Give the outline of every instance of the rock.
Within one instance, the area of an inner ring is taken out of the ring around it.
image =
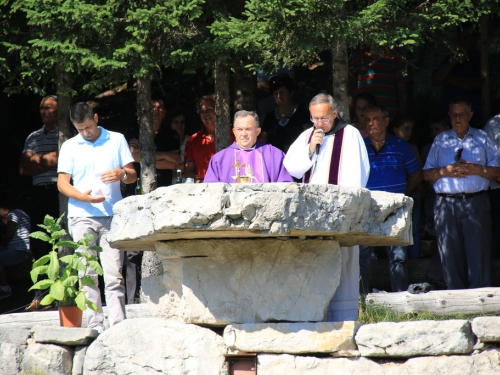
[[[281,355],[261,354],[257,357],[258,364],[257,367],[257,374],[274,375],[334,375],[364,375],[368,374],[373,375],[378,375],[385,374],[383,367],[375,362],[363,357],[353,359],[341,358],[323,358],[294,356],[286,354]]]
[[[245,352],[298,354],[307,353],[334,353],[348,351],[357,350],[354,340],[354,336],[360,324],[356,322],[322,322],[320,323],[298,323],[252,324],[230,325],[224,329],[224,338],[226,345],[232,349],[236,349]]]
[[[24,357],[21,365],[21,369],[24,373],[29,374],[60,375],[71,374],[72,368],[73,349],[71,347],[54,345],[52,344],[40,344],[36,343],[28,345],[24,353]]]
[[[258,355],[258,362],[257,373],[268,375],[327,375],[331,374],[340,375],[389,375],[456,374],[465,375],[492,374],[498,374],[500,370],[500,349],[492,349],[473,356],[448,356],[411,358],[404,362],[396,362],[385,360],[380,363],[366,358],[358,358],[354,359],[340,358],[297,357],[290,355],[278,355],[264,354]]]
[[[60,324],[58,311],[52,311],[45,311],[27,312],[11,314],[6,314],[0,315],[0,342],[10,342],[10,340],[22,341],[26,331],[29,334],[31,330],[35,325],[50,326],[59,326]],[[152,317],[152,313],[147,303],[142,304],[138,304],[126,305],[126,313],[128,318]],[[20,338],[11,337],[9,333],[19,329]],[[108,314],[108,307],[104,305],[103,310],[106,318]],[[81,326],[86,327],[86,319],[84,315]],[[105,321],[105,325],[109,325],[106,319]]]
[[[158,303],[154,313],[161,317],[191,323],[221,326],[231,323],[267,322],[272,321],[324,321],[327,306],[339,284],[342,256],[338,244],[334,241],[312,239],[308,240],[291,239],[286,240],[272,239],[252,239],[230,240],[214,239],[210,241],[198,240],[184,240],[159,242],[157,246],[157,254],[162,261],[165,272],[161,278],[142,279],[143,291],[150,301]]]
[[[222,337],[208,329],[193,325],[153,318],[138,318],[125,320],[105,331],[87,349],[84,366],[85,375],[126,374],[166,374],[171,375],[226,374],[224,354],[226,350]]]
[[[87,349],[87,346],[78,346],[74,349],[73,364],[72,371],[72,375],[83,375],[83,369],[84,361]]]
[[[212,183],[208,184],[181,184],[157,189],[149,194],[129,197],[113,205],[114,214],[110,234],[110,240],[113,246],[125,250],[154,250],[154,243],[159,240],[217,238],[227,238],[297,236],[335,236],[341,246],[409,244],[411,240],[411,214],[412,200],[404,195],[381,192],[371,192],[367,189],[339,187],[334,185],[321,185],[293,183],[241,184]]]
[[[472,331],[478,338],[482,342],[500,342],[500,317],[478,317],[473,319],[472,324]]]
[[[18,345],[4,342],[0,342],[0,374],[5,375],[16,375],[20,373],[21,363],[26,345]]]
[[[0,326],[0,343],[8,343],[16,345],[25,345],[27,342],[27,340],[30,336],[30,329],[26,327],[27,328],[20,328],[9,326]]]
[[[475,343],[475,339],[470,328],[470,322],[463,320],[450,320],[448,321],[421,321],[398,323],[391,323],[387,322],[364,325],[358,329],[355,339],[362,356],[385,357],[403,357],[451,354],[467,354],[472,352]]]
[[[405,363],[404,367],[407,372],[399,372],[402,373],[408,373],[409,375],[432,374],[448,374],[475,375],[500,374],[500,349],[490,349],[479,354],[471,356],[447,356],[433,357],[411,358]]]
[[[56,326],[43,326],[37,325],[33,327],[33,337],[37,343],[51,343],[71,346],[84,345],[88,345],[98,336],[98,332],[95,330],[87,328],[76,328],[78,327],[71,328]]]

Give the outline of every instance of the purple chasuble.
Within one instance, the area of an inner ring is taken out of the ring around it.
[[[262,151],[261,149],[256,148],[252,150],[233,149],[234,157],[234,163],[231,165],[234,165],[235,172],[233,176],[230,176],[235,180],[232,182],[236,182],[237,176],[242,176],[250,177],[250,183],[259,183],[270,182],[265,180],[264,175],[264,167]],[[237,173],[236,168],[240,169]]]
[[[293,179],[283,165],[284,153],[271,145],[266,145],[258,141],[254,149],[246,150],[241,150],[235,142],[227,148],[217,153],[211,158],[204,182],[216,182],[237,183],[238,172],[240,177],[250,177],[250,183],[289,182],[293,182]]]

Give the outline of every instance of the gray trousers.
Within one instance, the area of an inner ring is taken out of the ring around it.
[[[105,293],[109,316],[108,317],[110,326],[118,323],[126,318],[125,307],[125,288],[124,279],[121,273],[125,253],[117,249],[111,247],[108,242],[108,237],[112,217],[77,217],[69,219],[70,232],[75,242],[79,241],[85,233],[92,234],[96,240],[96,244],[102,247],[103,251],[98,253],[103,271],[103,275],[105,286]],[[97,285],[95,286],[84,286],[84,292],[87,298],[98,306],[98,312],[88,308],[85,312],[88,328],[103,327],[104,317],[102,310],[101,294],[98,285],[98,278],[96,273],[91,268],[89,274]]]
[[[490,204],[488,195],[485,193],[463,200],[449,197],[437,196],[434,208],[435,221],[439,251],[443,269],[443,275],[449,289],[462,289],[486,287],[490,285],[491,265],[490,255],[491,239],[491,223]]]

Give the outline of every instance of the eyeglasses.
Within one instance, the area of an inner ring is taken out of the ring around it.
[[[329,117],[323,118],[315,118],[311,117],[310,120],[311,122],[316,123],[328,123],[330,121],[331,117],[331,115],[327,116]]]
[[[216,109],[213,107],[209,107],[205,109],[201,109],[197,110],[198,115],[199,114],[202,114],[213,111]]]
[[[456,152],[454,160],[457,162],[461,161],[462,160],[462,156],[463,148],[460,148],[456,150]]]

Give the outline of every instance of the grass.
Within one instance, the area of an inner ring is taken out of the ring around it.
[[[398,314],[386,307],[369,305],[364,302],[364,299],[360,299],[358,321],[361,323],[366,324],[382,322],[403,322],[427,320],[451,320],[455,319],[472,320],[478,316],[477,314],[464,314],[442,315],[437,315],[430,312],[410,313]],[[480,316],[498,316],[494,314],[485,314]]]

